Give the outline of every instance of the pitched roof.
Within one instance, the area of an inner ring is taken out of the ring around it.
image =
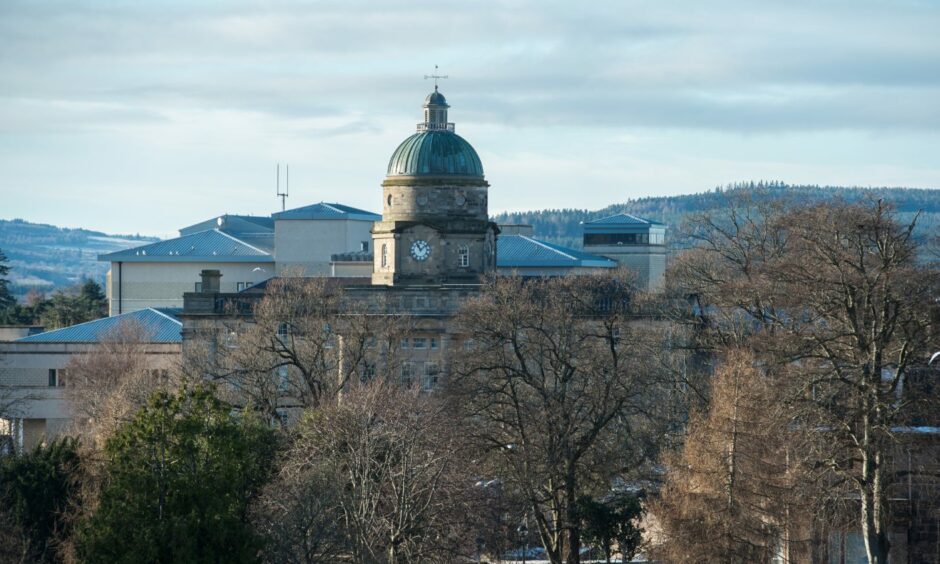
[[[273,233],[274,227],[273,219],[269,216],[258,216],[244,215],[224,214],[180,229],[180,235],[187,235],[215,228],[220,229],[236,236],[246,233]]]
[[[124,323],[140,325],[144,330],[150,343],[181,343],[181,322],[175,317],[181,310],[177,308],[148,308],[123,314],[91,321],[68,327],[24,337],[14,342],[21,343],[94,343],[109,339]]]
[[[369,221],[381,221],[381,216],[371,212],[336,203],[329,203],[321,202],[319,203],[272,214],[273,220],[292,220],[296,219],[305,220],[334,219],[343,219]]]
[[[579,250],[565,247],[521,235],[500,235],[497,240],[497,266],[501,268],[540,267],[560,267],[564,268],[585,267],[614,268],[618,265],[616,261]]]
[[[138,247],[101,255],[97,257],[99,261],[146,262],[274,262],[270,253],[217,229],[211,229]]]
[[[625,213],[620,213],[595,220],[585,222],[585,224],[592,224],[596,225],[600,224],[621,225],[654,225],[663,226],[666,224],[653,220],[651,220]]]

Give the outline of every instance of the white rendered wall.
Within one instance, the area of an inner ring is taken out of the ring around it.
[[[275,220],[275,257],[277,274],[294,273],[309,276],[323,275],[328,277],[331,273],[331,255],[342,253],[360,251],[362,241],[371,243],[371,229],[374,222],[353,220]]]
[[[64,387],[49,387],[49,369],[63,370],[76,355],[84,354],[94,349],[95,345],[80,343],[0,343],[0,385],[10,397],[4,399],[4,404],[10,399],[14,400],[0,417],[7,420],[17,420],[22,430],[22,448],[30,449],[45,439],[52,438],[65,431],[72,420],[68,404],[64,397]],[[170,370],[179,363],[181,344],[166,343],[145,345],[149,368],[156,370]],[[68,376],[66,372],[59,375],[67,381]]]
[[[108,278],[108,296],[111,304],[110,314],[115,315],[151,307],[183,307],[183,293],[195,291],[196,283],[200,281],[200,272],[205,269],[220,270],[222,274],[221,285],[221,292],[235,292],[238,288],[238,283],[250,283],[254,285],[274,276],[274,264],[270,262],[240,262],[236,263],[214,262],[123,262],[121,269],[121,308],[118,307],[118,264],[113,262]]]

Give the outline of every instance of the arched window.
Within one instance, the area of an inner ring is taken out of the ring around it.
[[[381,267],[383,268],[387,268],[388,257],[387,246],[386,244],[383,244],[381,250]]]
[[[459,261],[459,265],[461,268],[465,268],[469,267],[470,262],[469,257],[469,248],[465,245],[460,247],[458,251]]]

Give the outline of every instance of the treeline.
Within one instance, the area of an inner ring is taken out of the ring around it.
[[[627,213],[662,222],[670,226],[672,241],[676,241],[677,230],[688,216],[698,212],[721,209],[737,194],[746,193],[771,200],[786,199],[804,203],[821,203],[834,200],[854,203],[869,199],[881,199],[894,205],[902,220],[908,220],[917,212],[922,212],[920,223],[922,232],[940,228],[940,190],[930,189],[886,187],[855,187],[804,185],[790,185],[780,181],[748,181],[716,187],[711,191],[697,194],[635,198],[621,204],[614,204],[598,210],[574,209],[552,209],[498,214],[492,219],[498,223],[519,223],[532,225],[537,237],[575,248],[582,247],[582,223],[618,213]]]
[[[85,280],[78,284],[47,296],[41,292],[32,292],[21,300],[17,300],[11,291],[11,285],[9,277],[11,270],[4,252],[0,249],[0,325],[41,325],[47,330],[62,328],[107,316],[108,312],[108,303],[105,293],[99,284],[92,280]]]

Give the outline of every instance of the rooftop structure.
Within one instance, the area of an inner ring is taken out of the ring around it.
[[[14,343],[99,343],[116,334],[122,326],[132,324],[141,328],[147,338],[147,342],[156,343],[181,343],[181,321],[175,317],[181,310],[177,308],[169,309],[147,308],[123,314],[99,319],[55,330],[40,333],[17,339]]]
[[[425,121],[417,125],[417,132],[403,141],[393,153],[388,165],[387,176],[465,176],[482,178],[484,174],[480,159],[473,147],[455,132],[454,124],[447,121],[447,111],[449,107],[444,97],[435,86],[435,90],[425,98],[424,115]]]
[[[570,273],[571,269],[616,268],[617,262],[608,258],[521,235],[500,235],[498,239],[497,256],[497,266],[500,273],[510,273],[514,271],[522,275],[542,275]],[[563,273],[555,269],[564,269]]]
[[[627,267],[636,274],[636,282],[639,287],[655,291],[663,286],[667,251],[665,240],[666,225],[660,222],[624,213],[620,213],[584,223],[583,228],[583,247],[585,251],[608,257]]]
[[[275,222],[283,220],[325,220],[346,219],[366,221],[381,221],[381,215],[341,204],[321,202],[306,206],[272,214],[272,218]]]
[[[209,229],[175,238],[98,256],[100,261],[121,262],[274,262],[270,253],[218,229]]]

